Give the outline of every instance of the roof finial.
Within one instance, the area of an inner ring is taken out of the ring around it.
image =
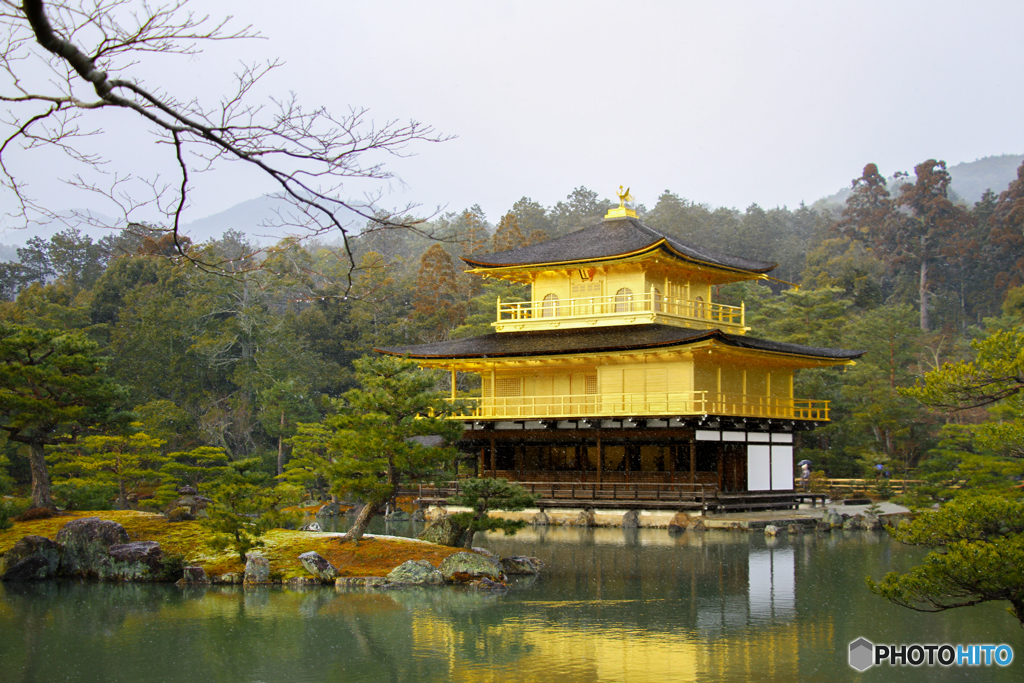
[[[617,193],[621,204],[618,207],[610,209],[605,215],[605,219],[628,217],[637,218],[635,210],[626,206],[626,202],[633,202],[634,199],[630,192],[630,188],[626,188],[623,192],[623,187],[621,184]]]
[[[620,208],[626,208],[625,206],[626,202],[632,202],[634,199],[630,193],[630,188],[626,188],[623,193],[623,187],[621,184],[617,193],[616,193],[620,200]]]

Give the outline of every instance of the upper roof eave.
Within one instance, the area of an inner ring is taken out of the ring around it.
[[[462,260],[473,267],[474,272],[485,273],[500,270],[512,271],[605,262],[630,258],[660,250],[682,261],[727,272],[760,275],[778,267],[775,263],[753,260],[720,253],[687,244],[651,228],[635,218],[613,218],[558,238],[533,245],[491,254],[463,256]]]

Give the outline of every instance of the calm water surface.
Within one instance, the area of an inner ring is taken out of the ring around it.
[[[875,533],[808,534],[773,540],[758,534],[719,532],[690,533],[674,539],[663,530],[555,528],[527,530],[514,537],[478,536],[477,543],[501,553],[538,555],[548,565],[541,579],[521,581],[505,595],[493,596],[460,589],[336,592],[332,587],[308,590],[220,588],[182,589],[171,586],[58,583],[0,586],[0,682],[277,681],[539,681],[563,683],[603,681],[757,681],[1022,680],[1024,633],[1000,606],[991,605],[939,614],[921,614],[889,605],[866,592],[863,577],[909,566],[922,555]],[[876,643],[1008,643],[1014,648],[1015,662],[1007,668],[875,667],[860,675],[846,665],[848,643],[861,635]],[[409,533],[410,525],[389,528],[390,533]]]

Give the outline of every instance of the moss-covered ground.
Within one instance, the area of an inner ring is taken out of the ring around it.
[[[447,556],[462,550],[408,539],[388,537],[364,537],[358,544],[342,543],[338,535],[276,529],[261,537],[266,546],[258,550],[268,557],[272,572],[282,574],[284,578],[307,575],[298,559],[299,555],[310,550],[315,551],[332,563],[342,576],[382,576],[409,559],[426,559],[436,566]],[[66,523],[76,518],[97,517],[115,521],[123,525],[132,540],[158,541],[166,555],[183,554],[187,565],[202,565],[209,576],[243,571],[244,567],[235,553],[213,550],[208,545],[209,532],[199,521],[169,522],[161,515],[132,511],[99,511],[95,512],[69,512],[49,519],[15,523],[11,529],[0,531],[0,554],[4,553],[25,535],[38,535],[53,539]]]

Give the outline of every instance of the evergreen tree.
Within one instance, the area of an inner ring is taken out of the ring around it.
[[[140,431],[133,434],[116,436],[98,435],[83,436],[73,444],[61,444],[52,447],[48,458],[53,475],[65,477],[64,483],[76,486],[102,488],[108,485],[116,491],[118,509],[124,510],[129,509],[129,496],[137,494],[142,486],[153,486],[161,480],[160,467],[169,459],[159,451],[164,442]]]
[[[467,548],[472,547],[473,538],[476,532],[501,530],[506,535],[513,535],[526,526],[525,520],[512,520],[489,516],[491,510],[518,511],[535,505],[540,496],[529,494],[520,484],[499,478],[477,478],[459,481],[459,494],[448,499],[451,504],[470,508],[471,512],[462,512],[451,515],[456,524],[466,528],[465,544]]]
[[[98,347],[79,333],[39,329],[0,322],[0,429],[5,430],[9,440],[28,445],[32,477],[32,507],[54,507],[44,448],[49,445],[73,443],[81,436],[126,425],[131,416],[120,409],[128,393],[104,374],[105,360],[98,355]]]
[[[450,446],[462,435],[462,425],[446,418],[454,408],[433,391],[437,379],[430,373],[420,370],[414,361],[389,356],[359,358],[354,364],[361,388],[346,392],[338,415],[328,417],[326,423],[336,431],[330,442],[334,463],[330,469],[331,493],[356,495],[366,503],[347,535],[346,540],[358,541],[382,506],[393,498],[403,484],[443,472],[459,454]]]

